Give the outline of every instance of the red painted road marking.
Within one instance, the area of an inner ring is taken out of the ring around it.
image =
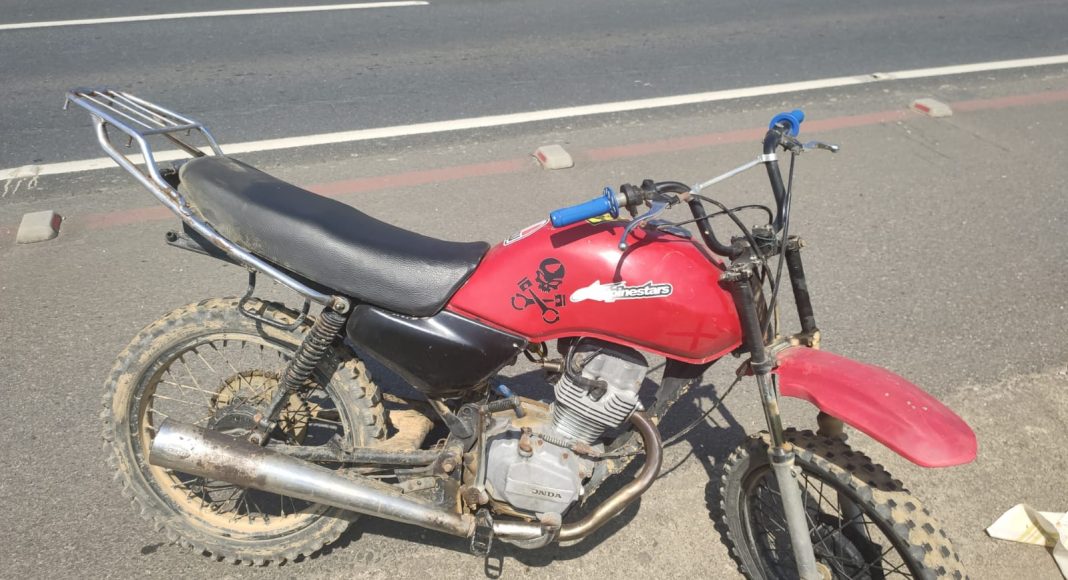
[[[585,157],[597,161],[602,161],[681,151],[718,145],[760,140],[766,132],[767,128],[757,128],[683,137],[605,148],[590,149],[585,152]],[[804,124],[805,133],[874,125],[899,120],[907,116],[907,111],[894,110],[861,115],[809,121]]]
[[[733,131],[681,137],[603,148],[598,148],[587,150],[584,156],[595,161],[603,161],[616,159],[638,157],[653,154],[672,152],[725,144],[756,140],[765,134],[766,129],[746,129]]]
[[[952,109],[960,111],[977,111],[1035,105],[1058,102],[1068,100],[1068,90],[1059,90],[1025,95],[1021,95],[990,99],[981,99],[951,103]]]
[[[326,196],[335,197],[349,194],[400,188],[478,177],[515,173],[533,169],[528,157],[483,163],[424,170],[313,185],[307,189]],[[590,149],[584,152],[584,158],[596,161],[602,161],[673,152],[760,139],[767,129],[761,128],[748,129],[690,136],[612,147]],[[949,103],[957,111],[975,111],[1000,109],[1068,101],[1068,89],[1014,96]],[[909,111],[902,109],[808,121],[803,125],[806,133],[876,125],[904,119],[909,116]],[[160,206],[85,215],[84,219],[89,229],[105,229],[132,223],[158,221],[174,217],[170,211]]]

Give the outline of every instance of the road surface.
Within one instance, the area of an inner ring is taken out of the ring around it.
[[[1040,548],[995,542],[981,530],[1018,501],[1049,511],[1067,510],[1057,466],[1068,460],[1060,441],[1068,414],[1068,345],[1066,208],[1068,100],[1068,67],[1061,65],[908,80],[456,132],[243,155],[242,159],[396,224],[448,239],[501,240],[557,207],[590,198],[604,186],[651,177],[694,182],[733,167],[758,153],[757,136],[771,114],[804,106],[812,137],[843,144],[839,155],[805,155],[799,162],[794,227],[809,243],[806,262],[826,348],[893,369],[929,389],[972,423],[980,439],[980,459],[970,466],[929,472],[908,464],[855,433],[852,442],[890,467],[941,519],[975,578],[1059,578],[1051,558]],[[1065,53],[1063,3],[949,4],[875,8],[833,3],[807,4],[780,22],[768,22],[766,5],[712,7],[695,3],[571,5],[567,3],[435,2],[423,7],[182,21],[178,34],[164,22],[0,31],[0,64],[11,96],[0,111],[2,167],[100,157],[82,113],[57,113],[63,90],[73,84],[122,84],[207,120],[224,142],[401,124],[871,72]],[[101,170],[10,181],[0,204],[0,341],[5,403],[0,410],[5,440],[0,492],[7,516],[0,537],[6,576],[105,577],[479,577],[485,563],[466,554],[464,541],[365,518],[324,555],[278,568],[251,569],[216,563],[173,545],[139,518],[113,482],[100,449],[98,414],[102,384],[115,356],[140,328],[180,304],[243,291],[242,271],[165,246],[161,234],[174,223],[119,170]],[[740,389],[711,422],[665,453],[666,474],[640,503],[586,543],[531,553],[506,548],[498,554],[506,578],[734,578],[707,507],[716,498],[715,467],[762,420],[752,389]],[[175,11],[175,3],[110,3],[104,14],[81,3],[40,2],[4,13],[9,23]],[[60,238],[39,245],[15,246],[14,232],[22,213],[51,208],[67,217]],[[564,143],[577,162],[569,171],[543,172],[528,155],[544,143]],[[753,172],[717,190],[724,201],[768,200],[765,180]],[[955,116],[936,120],[905,110],[919,96],[934,96],[955,106]],[[663,427],[668,434],[698,416],[700,401],[685,399]],[[813,411],[802,403],[785,406],[788,423],[812,427]],[[776,59],[757,31],[800,43]],[[213,2],[182,2],[182,11],[222,9]],[[730,361],[706,377],[715,386],[730,375]],[[936,24],[916,16],[944,12]],[[540,56],[577,56],[570,64]],[[371,82],[344,78],[362,71]]]

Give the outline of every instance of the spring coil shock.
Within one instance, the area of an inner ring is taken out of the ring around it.
[[[310,377],[323,358],[346,321],[346,317],[330,309],[324,309],[305,338],[284,372],[281,382],[281,390],[289,394],[300,388]]]
[[[346,321],[346,317],[327,307],[322,312],[285,369],[278,388],[275,392],[266,414],[258,420],[258,428],[248,437],[251,442],[262,445],[267,443],[267,435],[276,427],[277,418],[289,397],[309,380],[316,367],[320,364]]]

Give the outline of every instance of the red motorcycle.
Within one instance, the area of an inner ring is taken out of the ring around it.
[[[472,553],[486,555],[495,539],[529,549],[584,539],[642,495],[658,479],[664,442],[656,425],[711,364],[729,355],[744,357],[733,386],[751,375],[760,394],[768,429],[744,441],[723,464],[719,511],[727,543],[742,572],[752,578],[963,578],[955,549],[925,507],[883,469],[844,444],[843,424],[848,424],[922,467],[966,464],[976,456],[976,436],[959,417],[921,389],[886,370],[822,351],[801,257],[802,240],[789,233],[793,161],[800,152],[837,147],[796,139],[804,115],[797,110],[773,118],[757,159],[695,187],[674,181],[644,181],[558,211],[496,245],[439,241],[383,223],[349,206],[288,184],[224,154],[205,127],[188,118],[119,90],[74,90],[67,100],[90,111],[103,149],[181,219],[181,228],[167,233],[167,243],[247,267],[249,286],[242,298],[207,300],[180,308],[145,328],[119,357],[106,384],[104,438],[123,487],[141,513],[173,540],[218,558],[260,564],[308,556],[336,539],[360,513],[469,538]],[[758,165],[767,169],[775,204],[729,207],[701,193],[711,185]],[[555,395],[548,401],[519,396],[496,374],[522,356],[543,369]],[[818,433],[783,428],[778,405],[782,396],[805,399],[820,409]],[[304,296],[301,310],[253,297],[259,272]],[[785,264],[801,330],[789,336],[779,329],[778,306]],[[415,389],[379,389],[357,353],[371,357]],[[635,478],[606,498],[595,494],[601,484],[642,456]],[[640,390],[651,369],[647,354],[665,358],[663,379],[651,398]],[[153,143],[163,138],[178,147],[186,160],[167,167]],[[116,132],[137,145],[143,158],[137,164],[112,142]],[[712,228],[717,215],[729,219],[740,235],[723,241]],[[687,206],[693,219],[672,223],[661,216],[672,207]],[[790,154],[789,179],[783,184],[779,154]],[[742,214],[766,217],[750,228]]]

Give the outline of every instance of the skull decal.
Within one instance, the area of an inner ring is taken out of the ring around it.
[[[565,272],[565,268],[561,262],[554,258],[548,258],[542,261],[536,274],[536,279],[539,289],[543,292],[553,292],[559,287],[563,280]]]
[[[523,277],[517,284],[517,291],[513,296],[511,301],[512,307],[516,310],[522,311],[532,306],[536,306],[541,315],[543,321],[548,324],[554,324],[560,320],[560,308],[566,305],[566,296],[558,291],[563,281],[565,273],[565,267],[560,261],[554,258],[546,258],[539,265],[532,282],[529,277]]]

